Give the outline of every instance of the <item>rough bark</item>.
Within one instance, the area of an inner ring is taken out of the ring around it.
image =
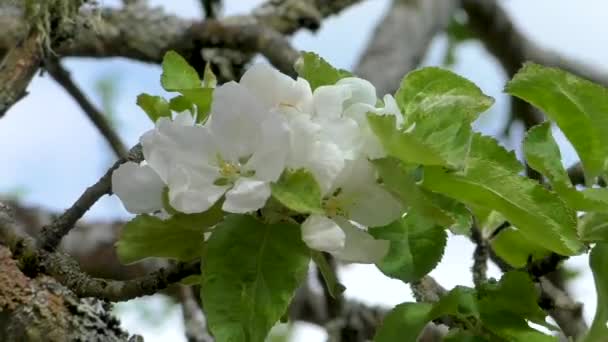
[[[26,276],[19,268],[10,251],[4,246],[0,245],[0,341],[47,341],[51,342],[76,341],[137,341],[138,337],[129,338],[128,334],[120,329],[119,322],[110,313],[111,304],[92,298],[79,298],[51,277],[41,274],[33,278]]]

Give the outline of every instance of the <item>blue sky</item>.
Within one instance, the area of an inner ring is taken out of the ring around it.
[[[109,149],[72,99],[48,77],[36,77],[29,88],[30,95],[16,105],[0,122],[0,191],[11,191],[23,187],[25,202],[57,210],[70,206],[85,188],[97,180],[112,161]],[[608,68],[608,24],[604,21],[608,9],[608,2],[601,0],[504,0],[503,4],[515,19],[516,24],[534,40],[546,47],[600,68]],[[152,126],[142,111],[135,106],[135,97],[142,92],[162,94],[159,84],[160,70],[157,66],[114,58],[101,61],[82,59],[70,59],[66,63],[76,81],[95,102],[100,102],[93,88],[97,80],[108,77],[117,79],[119,132],[130,146],[136,143],[140,135]],[[294,36],[293,43],[298,49],[315,51],[338,67],[351,69],[370,36],[374,27],[388,7],[389,0],[368,0],[324,22],[321,30],[316,34],[301,31]],[[479,128],[490,135],[501,131],[507,100],[502,91],[506,78],[494,59],[488,55],[478,43],[470,42],[458,47],[455,71],[477,83],[484,92],[496,98],[496,105],[480,119]],[[409,289],[399,282],[385,278],[371,266],[347,266],[341,276],[348,288],[346,295],[374,304],[393,305],[411,298]],[[472,246],[463,238],[451,238],[443,262],[432,274],[446,287],[462,284],[471,285],[469,269]],[[586,317],[593,317],[594,303],[593,282],[589,272],[584,272],[573,288],[575,294],[584,300]],[[87,214],[89,218],[129,217],[115,197],[106,197]],[[168,11],[186,17],[199,16],[198,0],[178,0],[172,1],[150,0],[151,5],[164,5]],[[446,44],[445,37],[437,37],[425,61],[428,66],[440,63]],[[244,13],[262,1],[227,0],[225,14]],[[570,164],[577,159],[571,147],[561,139],[565,163]],[[586,257],[577,257],[569,263],[578,268],[584,268],[587,262]],[[101,0],[102,5],[117,5],[119,1]],[[154,333],[159,340],[166,331]]]

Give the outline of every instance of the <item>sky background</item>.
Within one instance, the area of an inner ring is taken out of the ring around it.
[[[0,192],[20,193],[25,203],[61,211],[71,205],[84,189],[96,181],[113,161],[113,156],[101,137],[69,95],[48,77],[36,77],[28,89],[30,94],[9,111],[0,124]],[[504,0],[503,4],[519,28],[537,43],[605,71],[608,66],[608,25],[605,20],[608,9],[608,2],[603,0]],[[65,62],[75,80],[96,104],[101,105],[99,93],[95,85],[100,80],[113,80],[116,87],[116,120],[120,134],[129,146],[136,144],[141,134],[153,126],[146,116],[134,103],[138,93],[163,94],[159,84],[160,70],[158,66],[114,58],[105,60],[70,59]],[[352,69],[373,32],[375,26],[389,7],[389,0],[367,0],[325,21],[318,33],[298,32],[291,41],[297,49],[317,52],[336,67]],[[501,92],[507,78],[500,67],[478,42],[461,44],[456,51],[456,63],[453,70],[476,83],[484,92],[497,100],[495,106],[480,118],[476,127],[488,135],[502,132],[508,98]],[[119,311],[124,325],[130,332],[143,334],[147,341],[184,341],[179,308],[169,306],[163,297],[150,297],[120,306]],[[386,278],[374,266],[352,265],[343,268],[339,275],[347,290],[344,295],[369,304],[391,306],[412,299],[408,286],[399,281]],[[451,237],[442,262],[431,274],[447,289],[457,285],[472,285],[470,269],[473,246],[466,238]],[[585,303],[585,318],[592,319],[595,308],[595,292],[586,255],[570,259],[567,264],[582,273],[571,286],[574,296]],[[106,196],[85,215],[90,219],[129,218],[117,198]],[[200,8],[197,0],[178,0],[172,1],[150,0],[151,5],[164,7],[168,12],[188,18],[200,17]],[[424,65],[441,65],[447,44],[445,37],[438,35],[424,61]],[[257,0],[225,0],[224,15],[243,14],[262,2]],[[294,337],[298,341],[322,341],[324,334],[317,328],[299,326]],[[576,155],[560,133],[556,132],[561,145],[565,164],[570,165],[577,160]],[[102,6],[118,6],[120,1],[100,0]],[[493,266],[489,275],[498,276],[498,270]]]

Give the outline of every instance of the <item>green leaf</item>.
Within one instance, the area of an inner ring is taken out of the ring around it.
[[[469,331],[463,330],[459,330],[451,329],[445,337],[444,336],[443,342],[491,342],[483,337],[475,335]]]
[[[561,162],[561,154],[558,146],[551,133],[550,122],[545,122],[529,130],[524,141],[524,152],[528,162],[531,167],[544,175],[550,182],[555,191],[560,194],[566,203],[574,209],[581,211],[591,211],[608,212],[608,189],[601,189],[591,188],[578,191],[572,184],[566,171]]]
[[[284,172],[276,183],[271,184],[272,196],[286,207],[299,213],[316,213],[320,214],[324,212],[321,203],[322,197],[320,188],[313,175],[308,171],[304,169],[288,170]]]
[[[215,88],[217,85],[217,78],[213,71],[209,62],[207,62],[204,71],[203,80],[202,84],[203,88]]]
[[[406,127],[415,122],[417,123],[424,122],[429,117],[435,117],[439,116],[445,119],[452,118],[455,122],[461,119],[465,120],[469,123],[475,120],[479,114],[488,109],[494,102],[493,98],[487,96],[472,82],[448,70],[435,67],[427,67],[409,73],[404,78],[394,97],[406,119]]]
[[[164,56],[162,66],[161,84],[166,91],[177,91],[187,89],[201,88],[201,82],[197,72],[184,58],[174,51],[168,51]]]
[[[188,99],[184,96],[182,95],[178,95],[170,100],[169,105],[170,109],[176,112],[190,111],[194,110],[193,109],[194,104]]]
[[[333,298],[337,298],[346,289],[339,281],[334,271],[329,264],[326,258],[322,252],[311,250],[312,259],[315,263],[323,278],[327,287],[329,293]]]
[[[178,91],[184,96],[185,100],[186,99],[197,106],[197,115],[196,122],[201,123],[205,121],[209,114],[211,109],[212,100],[214,88],[197,88],[195,89],[182,89]]]
[[[406,75],[395,97],[406,119],[404,129],[397,129],[394,117],[388,116],[367,115],[370,126],[389,155],[397,158],[404,162],[415,164],[444,166],[455,168],[462,167],[469,150],[473,134],[471,124],[480,113],[488,109],[493,104],[493,99],[485,95],[471,82],[449,71],[438,68],[425,68]]]
[[[597,298],[596,312],[591,326],[585,337],[582,340],[582,342],[602,342],[606,340],[606,336],[608,336],[608,272],[605,271],[608,269],[608,244],[604,243],[597,243],[590,253],[589,263],[594,276]]]
[[[373,163],[387,189],[400,199],[403,204],[414,210],[421,215],[441,226],[448,227],[456,234],[468,234],[472,223],[472,219],[471,215],[463,204],[452,199],[423,189],[417,184],[414,174],[417,171],[411,167],[406,167],[394,158],[384,158],[380,159],[372,160]]]
[[[503,260],[515,268],[521,268],[526,266],[530,258],[533,260],[537,260],[542,258],[550,253],[548,250],[531,241],[518,230],[511,228],[505,228],[490,242],[495,253]]]
[[[189,261],[200,256],[204,238],[203,234],[212,226],[224,218],[220,206],[214,206],[205,213],[197,214],[176,214],[165,220],[149,215],[139,215],[130,221],[124,226],[116,246],[117,255],[122,264],[128,264],[152,257],[170,258],[182,261]]]
[[[389,253],[377,265],[382,272],[390,277],[397,278],[407,283],[418,280],[432,270],[442,258],[447,238],[445,230],[441,227],[415,213],[411,210],[405,218],[396,221],[386,226],[370,229],[369,233],[377,239],[382,239],[390,241]]]
[[[514,173],[518,173],[524,170],[522,163],[518,161],[513,151],[508,151],[502,146],[499,143],[495,138],[483,135],[476,132],[472,136],[471,143],[465,164],[465,168],[468,160],[472,160],[481,159],[493,162],[501,167]]]
[[[235,341],[262,342],[274,324],[279,320],[286,310],[297,288],[306,277],[310,258],[309,251],[301,239],[298,225],[284,223],[267,225],[250,216],[242,215],[231,215],[215,227],[213,233],[207,242],[203,257],[201,293],[210,330],[217,341]]]
[[[186,277],[179,281],[183,285],[189,286],[196,285],[200,285],[201,281],[202,280],[201,275],[197,274],[193,275],[191,275]]]
[[[552,135],[551,130],[551,123],[547,121],[539,125],[532,127],[527,133],[524,140],[523,149],[526,160],[531,167],[545,176],[549,179],[556,191],[566,188],[572,187],[569,177],[561,162],[562,158],[559,148]]]
[[[454,316],[468,321],[478,317],[478,313],[475,295],[475,291],[464,287],[458,286],[451,291],[434,304],[428,303],[403,303],[395,307],[384,319],[382,324],[379,328],[374,339],[375,342],[406,342],[410,341],[415,342],[427,323],[442,316]]]
[[[575,212],[568,207],[553,193],[545,189],[534,181],[512,173],[494,163],[482,160],[472,159],[467,162],[466,173],[460,172],[453,172],[437,167],[425,167],[423,186],[432,191],[437,192],[474,206],[483,207],[494,210],[502,214],[510,223],[518,228],[529,240],[533,241],[550,250],[563,255],[573,255],[579,253],[583,247],[576,234],[576,221]]]
[[[353,75],[349,72],[344,70],[337,69],[332,66],[317,54],[312,52],[302,52],[299,60],[295,63],[295,68],[299,76],[307,80],[310,84],[312,90],[324,85],[332,85],[341,79]]]
[[[578,227],[578,231],[579,235],[583,241],[592,242],[608,242],[608,213],[601,213],[591,212],[593,213],[588,213],[579,219]]]
[[[511,315],[534,322],[534,323],[551,327],[545,322],[546,314],[538,305],[537,291],[530,277],[527,273],[518,271],[512,271],[503,275],[500,281],[497,285],[486,285],[480,292],[480,306],[484,314],[494,313],[498,314]]]
[[[368,117],[368,121],[373,132],[379,139],[388,155],[396,158],[406,163],[428,165],[432,165],[449,166],[448,161],[444,159],[440,152],[412,133],[399,130],[396,125],[396,119],[392,116],[382,116],[371,114]]]
[[[466,329],[458,331],[459,338],[451,341],[483,341],[487,338],[492,341],[540,342],[557,341],[555,337],[547,335],[535,330],[528,325],[527,320],[552,328],[554,327],[544,322],[546,315],[538,305],[534,285],[527,274],[522,272],[509,272],[503,276],[498,284],[490,284],[483,287],[478,292],[473,289],[461,286],[457,286],[433,304],[429,303],[408,303],[400,304],[389,313],[380,327],[374,341],[385,342],[416,341],[418,336],[427,323],[438,318],[446,316],[452,317],[460,327]],[[474,340],[474,336],[484,336]]]
[[[507,92],[528,102],[541,109],[550,119],[554,120],[575,148],[582,162],[585,171],[587,184],[592,183],[594,178],[602,173],[605,169],[606,158],[608,157],[608,92],[606,88],[558,69],[546,67],[531,63],[527,63],[514,77],[508,84],[506,88]]]
[[[142,93],[137,98],[137,105],[143,109],[144,111],[153,122],[155,122],[161,117],[171,117],[171,111],[169,105],[165,99],[159,96],[153,96],[148,94]]]
[[[374,339],[375,342],[416,342],[421,332],[430,320],[429,316],[433,308],[433,304],[427,303],[404,303],[397,306],[387,314],[378,330]]]

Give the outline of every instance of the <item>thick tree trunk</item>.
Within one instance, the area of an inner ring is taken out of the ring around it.
[[[109,313],[111,304],[90,298],[78,298],[70,291],[50,277],[40,274],[30,278],[22,272],[6,247],[0,245],[0,341],[55,341],[59,342],[70,341],[136,341],[142,338],[135,336],[129,338],[128,334],[120,329],[118,320]]]

